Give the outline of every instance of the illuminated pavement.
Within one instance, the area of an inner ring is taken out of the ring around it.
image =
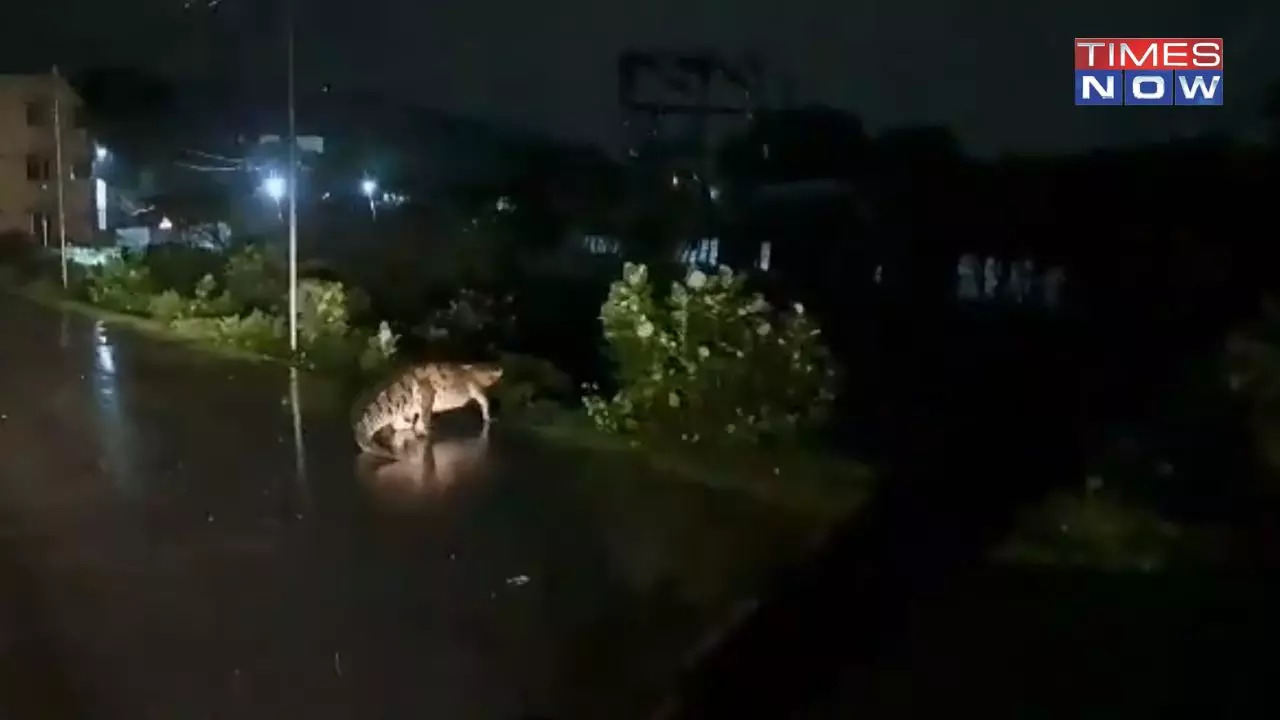
[[[0,712],[6,718],[516,718],[527,712],[563,718],[638,716],[675,672],[680,657],[723,609],[797,544],[796,527],[735,501],[525,444],[496,431],[487,447],[463,418],[435,448],[436,470],[423,478],[385,468],[380,475],[357,468],[342,405],[331,390],[303,378],[297,423],[287,370],[224,362],[0,295]]]

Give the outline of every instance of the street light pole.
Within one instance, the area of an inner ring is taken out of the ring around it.
[[[56,65],[51,69],[54,80],[53,97],[53,114],[55,158],[56,187],[59,237],[60,241],[61,282],[64,292],[68,287],[68,260],[67,255],[63,153],[63,145],[61,115],[61,81],[58,69]]]
[[[296,354],[298,350],[298,285],[297,262],[298,258],[297,235],[297,149],[295,95],[295,17],[294,7],[295,0],[287,0],[287,42],[288,64],[287,72],[288,94],[288,167],[289,238],[289,330],[291,351]]]

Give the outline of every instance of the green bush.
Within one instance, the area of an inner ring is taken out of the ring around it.
[[[186,314],[191,317],[215,317],[233,314],[236,309],[235,304],[229,292],[225,291],[218,293],[217,282],[212,274],[205,274],[196,284],[186,309]]]
[[[323,336],[314,346],[303,348],[302,359],[308,367],[334,372],[352,378],[365,378],[382,375],[389,369],[397,351],[398,337],[383,323],[386,334],[361,328],[352,328],[345,336],[331,335]]]
[[[188,317],[186,311],[189,302],[174,290],[167,290],[150,298],[148,308],[148,314],[165,325],[172,325],[174,321]]]
[[[354,348],[347,307],[346,289],[339,283],[316,280],[303,280],[298,285],[298,332],[300,349],[303,361],[314,366],[336,366],[350,360],[360,350]]]
[[[836,372],[817,326],[798,304],[789,312],[779,312],[760,295],[746,289],[745,279],[724,266],[713,276],[695,270],[682,282],[673,283],[668,297],[656,298],[646,266],[627,263],[621,280],[613,283],[601,313],[605,338],[616,367],[617,392],[610,400],[594,394],[583,399],[590,417],[601,430],[662,435],[688,442],[732,444],[795,439],[801,431],[824,420],[834,397]]]
[[[515,323],[515,314],[511,297],[497,297],[467,288],[461,288],[446,303],[433,310],[424,322],[414,328],[413,333],[434,346],[446,346],[457,349],[470,350],[493,343],[510,332]]]
[[[88,301],[88,291],[91,274],[90,269],[82,265],[72,263],[67,266],[68,281],[65,296],[82,301]],[[60,266],[51,260],[47,265],[47,269],[41,274],[41,278],[50,282],[57,282],[61,292],[60,277]]]
[[[148,312],[151,316],[165,324],[171,324],[176,320],[194,318],[214,318],[234,315],[234,304],[226,291],[216,294],[216,282],[212,275],[206,275],[195,284],[193,297],[185,297],[176,290],[169,289],[149,299]]]
[[[267,251],[250,246],[231,255],[224,271],[207,272],[189,283],[189,292],[157,282],[143,256],[127,254],[92,271],[87,284],[87,298],[95,304],[118,311],[149,315],[183,336],[231,349],[279,357],[288,356],[287,283],[282,269]],[[298,329],[302,361],[311,366],[337,370],[379,371],[387,366],[397,351],[399,339],[385,322],[375,332],[353,325],[352,317],[368,313],[368,298],[357,290],[349,290],[338,282],[309,279],[299,283]],[[191,267],[205,256],[176,250],[150,256],[154,262],[167,257],[170,277],[176,277],[173,268],[187,261]],[[218,275],[225,277],[225,289],[219,290]]]
[[[184,296],[189,296],[196,292],[197,286],[204,278],[211,277],[216,281],[221,278],[227,260],[219,253],[211,250],[178,243],[166,243],[149,247],[142,256],[142,260],[154,282],[156,287],[175,291]]]
[[[346,290],[341,283],[317,280],[302,280],[298,286],[298,323],[300,343],[305,347],[312,345],[326,337],[335,336],[345,336],[350,328],[347,295]]]
[[[123,253],[120,258],[110,260],[88,272],[86,283],[86,290],[89,300],[95,304],[115,311],[136,314],[143,314],[148,312],[152,295],[156,291],[156,286],[140,256],[130,253]]]
[[[385,367],[397,351],[399,339],[384,321],[375,333],[352,325],[352,316],[367,305],[367,298],[357,290],[350,290],[339,282],[308,279],[300,282],[298,289],[298,328],[301,359],[310,366],[337,369],[349,368],[354,364],[364,371],[369,372]]]
[[[383,321],[379,324],[378,331],[367,335],[364,339],[363,345],[358,358],[358,366],[362,372],[371,374],[380,372],[386,369],[394,358],[397,352],[400,338],[398,334],[394,333],[387,322]]]
[[[495,397],[505,410],[525,411],[542,401],[559,401],[567,399],[574,389],[572,379],[548,360],[524,354],[506,353],[500,357],[500,364],[503,369],[503,378],[494,391]]]
[[[288,272],[286,264],[275,254],[259,246],[246,246],[231,254],[227,261],[224,273],[225,286],[236,309],[242,311],[257,309],[269,312],[287,312]]]
[[[202,317],[181,318],[171,321],[171,328],[187,337],[207,341],[222,347],[250,352],[263,355],[280,355],[287,350],[287,325],[284,318],[255,310],[244,316]]]

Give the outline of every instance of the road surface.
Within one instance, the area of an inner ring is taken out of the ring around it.
[[[800,541],[800,525],[748,504],[509,437],[498,425],[487,442],[461,417],[434,448],[434,473],[358,467],[342,408],[321,381],[303,378],[294,404],[289,372],[277,366],[234,363],[0,294],[0,706],[3,716],[35,718],[517,718],[530,713],[561,717],[636,717],[669,682],[683,654],[731,602],[743,596]]]

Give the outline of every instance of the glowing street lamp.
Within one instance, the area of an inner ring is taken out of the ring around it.
[[[279,202],[283,199],[286,189],[286,184],[284,179],[276,175],[271,175],[264,180],[263,185],[264,192],[274,201]]]
[[[370,210],[372,219],[376,221],[376,212],[375,195],[378,189],[378,184],[373,178],[365,177],[361,183],[361,192],[368,200]]]
[[[277,214],[282,218],[280,203],[286,194],[287,186],[285,179],[275,174],[266,177],[262,184],[262,190],[277,206]]]
[[[106,147],[100,144],[95,144],[94,149],[95,159],[100,162],[105,161],[108,155],[108,151]]]

